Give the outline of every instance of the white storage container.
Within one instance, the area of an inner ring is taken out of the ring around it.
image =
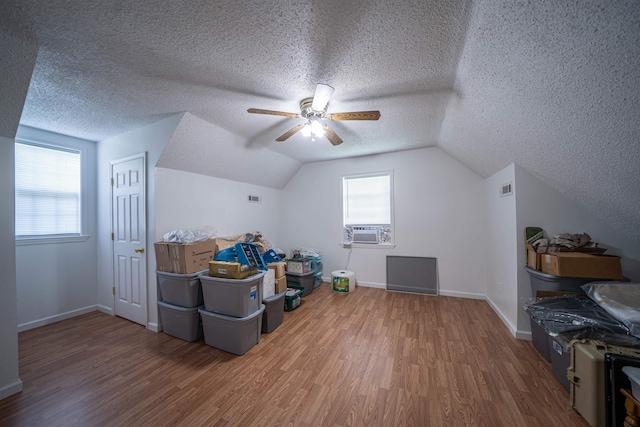
[[[260,308],[250,315],[242,318],[227,316],[215,313],[202,309],[199,310],[202,317],[204,338],[206,344],[227,352],[239,355],[243,355],[250,349],[259,342],[262,325],[262,317],[265,307],[264,305],[260,304]]]

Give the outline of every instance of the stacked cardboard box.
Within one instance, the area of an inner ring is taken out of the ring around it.
[[[189,274],[208,269],[209,263],[213,258],[216,252],[216,238],[203,241],[187,244],[160,242],[154,243],[156,258],[156,270],[164,272],[183,274]]]
[[[244,279],[250,276],[257,274],[257,268],[245,264],[241,264],[237,262],[221,261],[213,260],[209,262],[209,276],[216,277],[234,279]]]
[[[274,290],[275,294],[285,291],[287,287],[287,283],[285,271],[285,262],[274,262],[268,264],[267,267],[272,270],[274,270],[275,280],[275,288]]]

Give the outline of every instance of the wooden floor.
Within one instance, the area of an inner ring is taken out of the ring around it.
[[[285,313],[284,322],[243,356],[235,356],[205,345],[202,340],[191,344],[161,333],[151,332],[129,321],[95,312],[19,334],[20,374],[25,391],[0,401],[0,425],[7,426],[377,426],[589,426],[568,404],[568,394],[552,375],[549,363],[537,354],[530,342],[515,340],[485,301],[405,294],[360,287],[351,295],[335,294],[325,282],[294,311]]]

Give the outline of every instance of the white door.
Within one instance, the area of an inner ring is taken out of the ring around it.
[[[111,162],[112,206],[112,230],[114,289],[115,302],[114,311],[116,315],[146,326],[147,322],[147,285],[146,262],[146,197],[145,178],[146,174],[145,153]]]

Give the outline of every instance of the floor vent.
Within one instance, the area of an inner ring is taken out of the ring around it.
[[[398,256],[387,256],[387,290],[414,293],[419,293],[431,295],[438,295],[438,289],[437,266],[436,258],[428,257]]]

